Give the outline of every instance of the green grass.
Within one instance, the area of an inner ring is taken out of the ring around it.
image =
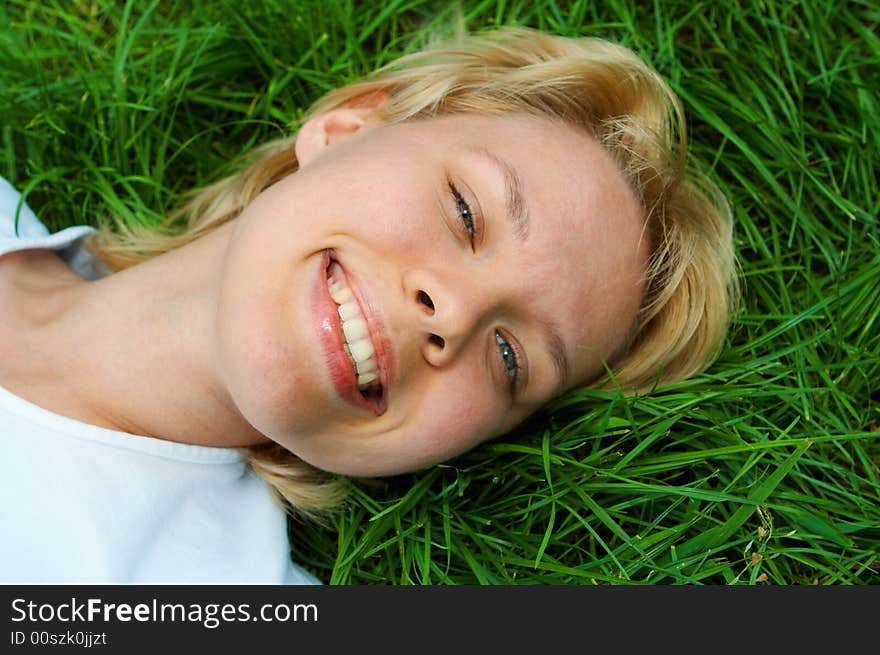
[[[880,6],[873,2],[587,2],[486,0],[462,5],[470,29],[513,22],[568,35],[597,35],[620,41],[643,55],[666,77],[685,102],[695,157],[709,167],[733,202],[746,301],[718,363],[698,378],[628,400],[603,392],[582,390],[511,434],[430,471],[357,487],[350,503],[324,526],[292,523],[294,558],[332,583],[462,584],[876,584],[880,582],[880,264],[878,165],[880,158]],[[153,223],[175,206],[177,193],[230,171],[235,158],[253,145],[285,133],[315,97],[420,44],[427,33],[448,28],[453,15],[446,4],[412,0],[373,2],[218,2],[167,3],[12,2],[0,6],[0,173],[26,192],[28,201],[52,229],[113,215],[125,221]]]

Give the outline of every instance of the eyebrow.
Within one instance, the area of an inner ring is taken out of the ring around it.
[[[558,330],[555,325],[542,319],[538,321],[542,331],[545,336],[545,345],[548,351],[556,373],[560,380],[560,386],[565,387],[570,374],[569,363],[565,353],[565,346]]]
[[[522,241],[526,239],[529,232],[531,221],[527,206],[524,200],[523,184],[515,168],[504,159],[486,148],[477,147],[470,150],[485,158],[498,168],[503,176],[505,184],[505,214],[511,225],[514,234],[518,240]]]

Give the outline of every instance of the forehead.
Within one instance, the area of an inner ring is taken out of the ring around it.
[[[526,240],[508,239],[508,262],[519,285],[520,297],[540,321],[557,324],[573,374],[571,383],[579,383],[600,373],[603,367],[596,353],[607,359],[622,344],[637,314],[641,301],[649,245],[643,238],[641,205],[610,155],[589,133],[559,122],[521,116],[503,117],[466,116],[440,119],[450,149],[499,177],[497,168],[485,162],[485,151],[508,164],[518,178],[530,226]]]
[[[642,210],[639,202],[609,153],[586,131],[559,121],[521,115],[491,116],[463,114],[433,119],[424,123],[426,142],[436,146],[440,141],[446,151],[454,155],[478,155],[482,153],[494,156],[511,166],[522,185],[531,214],[544,231],[560,228],[570,232],[572,236],[587,236],[598,249],[602,249],[606,226],[619,230],[627,223],[641,231]],[[569,240],[575,248],[582,244],[575,240]]]

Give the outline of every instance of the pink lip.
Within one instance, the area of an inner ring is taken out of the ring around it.
[[[344,353],[340,319],[336,304],[330,296],[326,278],[326,270],[329,265],[331,252],[327,250],[323,255],[312,297],[312,314],[316,319],[319,338],[326,362],[332,384],[340,397],[354,405],[377,415],[384,413],[389,395],[391,351],[383,323],[371,304],[361,294],[361,289],[349,270],[344,269],[350,288],[362,310],[369,329],[371,339],[375,347],[379,379],[383,389],[382,397],[379,402],[369,400],[362,395],[357,386],[356,377],[348,356]],[[340,262],[334,258],[341,267]]]

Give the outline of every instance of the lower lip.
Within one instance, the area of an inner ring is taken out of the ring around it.
[[[349,358],[344,352],[340,321],[337,306],[330,296],[326,278],[326,271],[329,264],[329,254],[325,250],[312,294],[312,315],[315,319],[318,337],[332,384],[338,395],[345,401],[376,414],[376,407],[364,398],[358,390],[355,374]]]

